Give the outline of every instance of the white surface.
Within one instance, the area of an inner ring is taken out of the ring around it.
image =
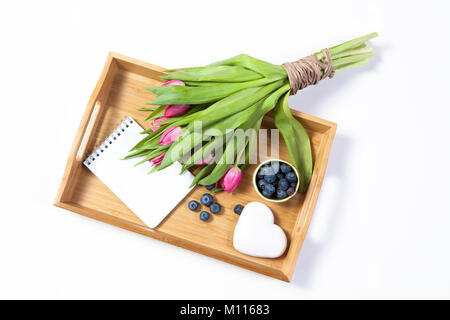
[[[246,204],[240,216],[235,228],[233,236],[233,247],[237,250],[245,254],[256,257],[267,258],[276,258],[282,255],[286,248],[287,239],[285,233],[278,225],[274,224],[274,217],[272,211],[267,205],[256,201]]]
[[[194,1],[88,2],[2,1],[0,5],[0,78],[2,118],[0,257],[0,297],[5,298],[450,298],[450,204],[449,200],[450,160],[448,125],[450,117],[449,95],[448,32],[450,26],[447,1],[260,1],[195,2]],[[52,206],[74,136],[88,99],[97,82],[109,49],[165,67],[201,65],[243,52],[276,63],[297,59],[319,49],[376,30],[381,36],[371,42],[378,55],[368,66],[342,73],[291,98],[291,106],[339,124],[318,203],[291,284],[286,283],[108,225]]]
[[[129,150],[139,142],[143,137],[141,133],[144,129],[128,117],[92,154],[87,157],[83,163],[88,168],[136,215],[150,228],[155,228],[188,193],[194,176],[188,170],[180,176],[181,164],[176,162],[164,170],[148,173],[152,168],[148,161],[135,167],[134,164],[142,160],[143,157],[126,160],[122,160]],[[147,200],[151,197],[152,201]]]

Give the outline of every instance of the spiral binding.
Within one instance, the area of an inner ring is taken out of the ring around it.
[[[127,117],[123,120],[122,120],[120,125],[114,129],[112,133],[104,139],[104,140],[99,146],[95,146],[93,152],[87,157],[86,158],[83,163],[87,166],[91,165],[101,154],[107,150],[109,146],[113,144],[126,130],[134,121],[131,117]]]

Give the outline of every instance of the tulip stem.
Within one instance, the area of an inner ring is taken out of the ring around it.
[[[240,161],[245,152],[248,142],[248,141],[247,137],[246,140],[245,144],[241,150],[240,149],[237,155],[236,160],[234,167],[238,167]]]

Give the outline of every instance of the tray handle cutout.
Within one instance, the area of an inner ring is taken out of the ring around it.
[[[91,137],[91,134],[94,129],[95,128],[98,121],[101,109],[101,103],[100,101],[96,101],[89,118],[89,121],[84,132],[83,137],[76,155],[76,160],[80,162],[84,161],[84,159],[86,155],[87,148],[89,144],[89,137]]]

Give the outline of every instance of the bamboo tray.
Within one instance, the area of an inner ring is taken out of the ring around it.
[[[231,195],[224,192],[217,194],[217,200],[223,207],[222,213],[214,216],[206,223],[201,221],[198,216],[187,209],[187,204],[190,199],[198,199],[206,191],[204,187],[196,187],[184,200],[180,202],[165,220],[155,229],[150,229],[119,200],[103,183],[82,164],[84,157],[111,132],[125,116],[132,116],[143,128],[148,128],[150,124],[144,121],[145,113],[136,110],[153,99],[154,95],[144,88],[162,83],[158,76],[163,74],[163,68],[115,53],[110,53],[98,82],[91,96],[74,141],[54,204],[59,207],[126,229],[231,263],[285,281],[290,281],[303,242],[311,219],[325,172],[329,155],[337,124],[293,110],[294,116],[301,121],[310,136],[315,164],[312,179],[306,195],[298,195],[284,203],[266,203],[272,210],[275,216],[275,222],[286,232],[289,242],[285,254],[277,259],[264,259],[247,256],[235,250],[232,245],[233,230],[239,216],[233,212],[234,206],[239,203],[243,205],[254,200],[266,202],[257,196],[252,184],[252,174],[257,165],[249,165],[244,171],[242,183]],[[279,159],[289,160],[289,155],[281,138]],[[264,128],[274,128],[272,117],[267,114],[262,124]]]

